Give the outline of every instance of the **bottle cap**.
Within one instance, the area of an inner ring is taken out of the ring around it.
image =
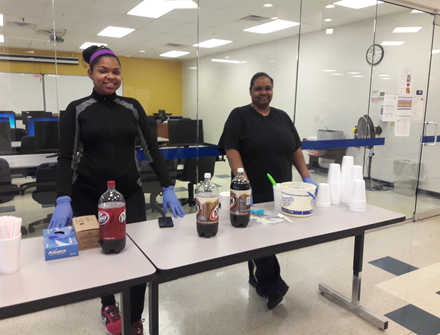
[[[107,184],[108,187],[115,187],[115,181],[108,181]]]
[[[211,173],[205,173],[204,176],[205,179],[210,178],[211,178]]]
[[[244,168],[238,168],[237,171],[239,173],[243,173],[244,172]]]

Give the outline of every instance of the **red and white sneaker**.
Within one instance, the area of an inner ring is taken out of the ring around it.
[[[110,335],[120,335],[122,332],[121,322],[121,318],[119,308],[118,306],[113,305],[111,306],[107,306],[102,308],[101,311],[101,319],[103,323],[106,327],[107,333]]]
[[[143,325],[144,319],[136,321],[132,324],[131,333],[131,335],[139,335],[139,334],[143,335]]]

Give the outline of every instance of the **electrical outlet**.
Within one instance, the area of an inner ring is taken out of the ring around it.
[[[319,115],[315,114],[313,117],[314,122],[315,121],[319,121]]]

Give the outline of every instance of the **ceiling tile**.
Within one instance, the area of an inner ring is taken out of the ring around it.
[[[154,31],[159,32],[166,32],[173,29],[183,25],[183,23],[182,22],[166,20],[162,19],[155,19],[155,20],[141,28],[140,30]]]
[[[98,25],[103,25],[110,26],[114,24],[112,23],[123,15],[124,14],[95,10],[87,10],[78,21],[78,22],[85,23],[92,23]]]

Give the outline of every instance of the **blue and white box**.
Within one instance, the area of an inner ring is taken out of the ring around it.
[[[78,248],[78,244],[73,227],[69,225],[69,227],[56,228],[43,230],[43,234],[45,250],[45,261],[51,260],[75,256],[78,256],[79,253]]]

